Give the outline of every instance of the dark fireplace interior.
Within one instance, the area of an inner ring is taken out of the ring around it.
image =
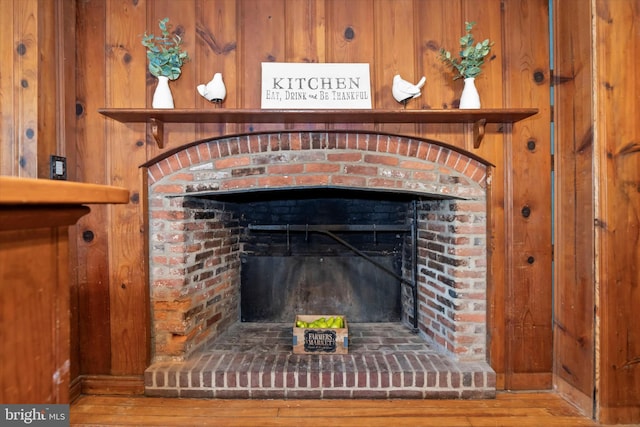
[[[244,193],[216,197],[238,222],[242,250],[241,261],[241,322],[292,322],[296,314],[343,314],[352,322],[399,322],[402,317],[402,289],[412,285],[403,272],[410,271],[412,257],[411,236],[412,195],[400,193],[337,189],[306,189]]]

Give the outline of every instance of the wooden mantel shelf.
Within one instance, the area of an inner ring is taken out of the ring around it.
[[[76,204],[94,204],[129,203],[129,191],[124,188],[97,184],[41,179],[25,178],[9,176],[0,176],[0,205],[34,205],[57,204],[63,205]]]
[[[82,216],[87,214],[91,209],[86,204],[125,204],[129,202],[129,191],[124,188],[103,185],[44,179],[25,178],[9,176],[0,176],[0,231],[60,226],[73,224]]]
[[[513,123],[537,114],[537,108],[462,110],[458,109],[442,110],[404,110],[400,109],[368,110],[328,110],[298,109],[294,110],[264,109],[172,109],[168,110],[152,109],[137,109],[105,108],[98,110],[100,114],[124,123],[144,122],[151,126],[151,132],[160,148],[164,148],[163,123],[282,123],[286,124],[301,123],[411,123],[421,124],[430,123],[465,123],[474,125],[474,147],[478,149],[484,135],[484,128],[487,123]]]

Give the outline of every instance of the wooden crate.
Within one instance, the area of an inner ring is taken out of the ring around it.
[[[296,326],[298,320],[304,321],[310,323],[321,317],[329,318],[339,316],[337,315],[297,315],[293,327],[293,354],[348,354],[348,326],[347,319],[343,315],[344,324],[344,328],[300,328]]]

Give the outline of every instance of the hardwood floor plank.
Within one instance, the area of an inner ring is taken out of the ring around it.
[[[103,405],[87,405],[77,409],[79,413],[99,414],[125,416],[146,416],[171,417],[176,414],[176,407],[148,406],[125,406]],[[274,417],[279,416],[280,409],[276,407],[245,407],[240,408],[218,407],[188,407],[189,411],[195,413],[198,418],[219,417]]]
[[[347,426],[360,427],[414,427],[418,426],[431,427],[473,427],[466,417],[410,417],[394,419],[375,417],[348,418],[340,417],[333,417],[315,418],[311,420],[307,418],[263,418],[259,417],[251,418],[226,417],[212,418],[207,419],[184,416],[167,417],[160,420],[156,417],[136,417],[124,420],[116,417],[107,420],[96,416],[89,416],[80,423],[75,423],[72,418],[72,426],[164,426],[168,427],[177,426],[183,427],[188,426],[244,427],[297,426],[310,426],[329,425],[333,427]]]
[[[338,407],[328,408],[283,408],[279,410],[278,417],[297,418],[322,418],[326,417],[329,409],[332,417],[402,417],[400,418],[413,417],[448,416],[455,415],[469,417],[477,416],[485,417],[489,414],[494,417],[507,416],[550,416],[549,411],[544,408],[490,408],[467,409],[447,407],[423,407],[417,404],[412,408],[383,408],[370,406],[357,408],[342,408]]]
[[[408,426],[469,427],[503,426],[516,427],[558,427],[599,426],[595,422],[583,416],[571,405],[555,394],[546,393],[499,393],[495,399],[473,400],[362,400],[358,399],[342,400],[256,400],[154,398],[138,396],[81,396],[71,405],[70,426],[228,426],[232,427],[279,426],[309,426],[398,427]]]
[[[498,417],[494,418],[482,417],[475,417],[469,418],[472,427],[558,427],[570,427],[593,426],[598,426],[592,420],[582,420],[575,417],[563,417],[543,418],[522,416],[524,417]]]

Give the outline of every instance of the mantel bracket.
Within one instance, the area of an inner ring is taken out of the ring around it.
[[[473,145],[475,149],[478,149],[480,146],[485,134],[485,127],[487,120],[483,118],[475,122],[473,126]]]
[[[164,122],[161,121],[155,118],[149,118],[148,123],[150,127],[150,131],[156,143],[160,149],[164,148]]]

